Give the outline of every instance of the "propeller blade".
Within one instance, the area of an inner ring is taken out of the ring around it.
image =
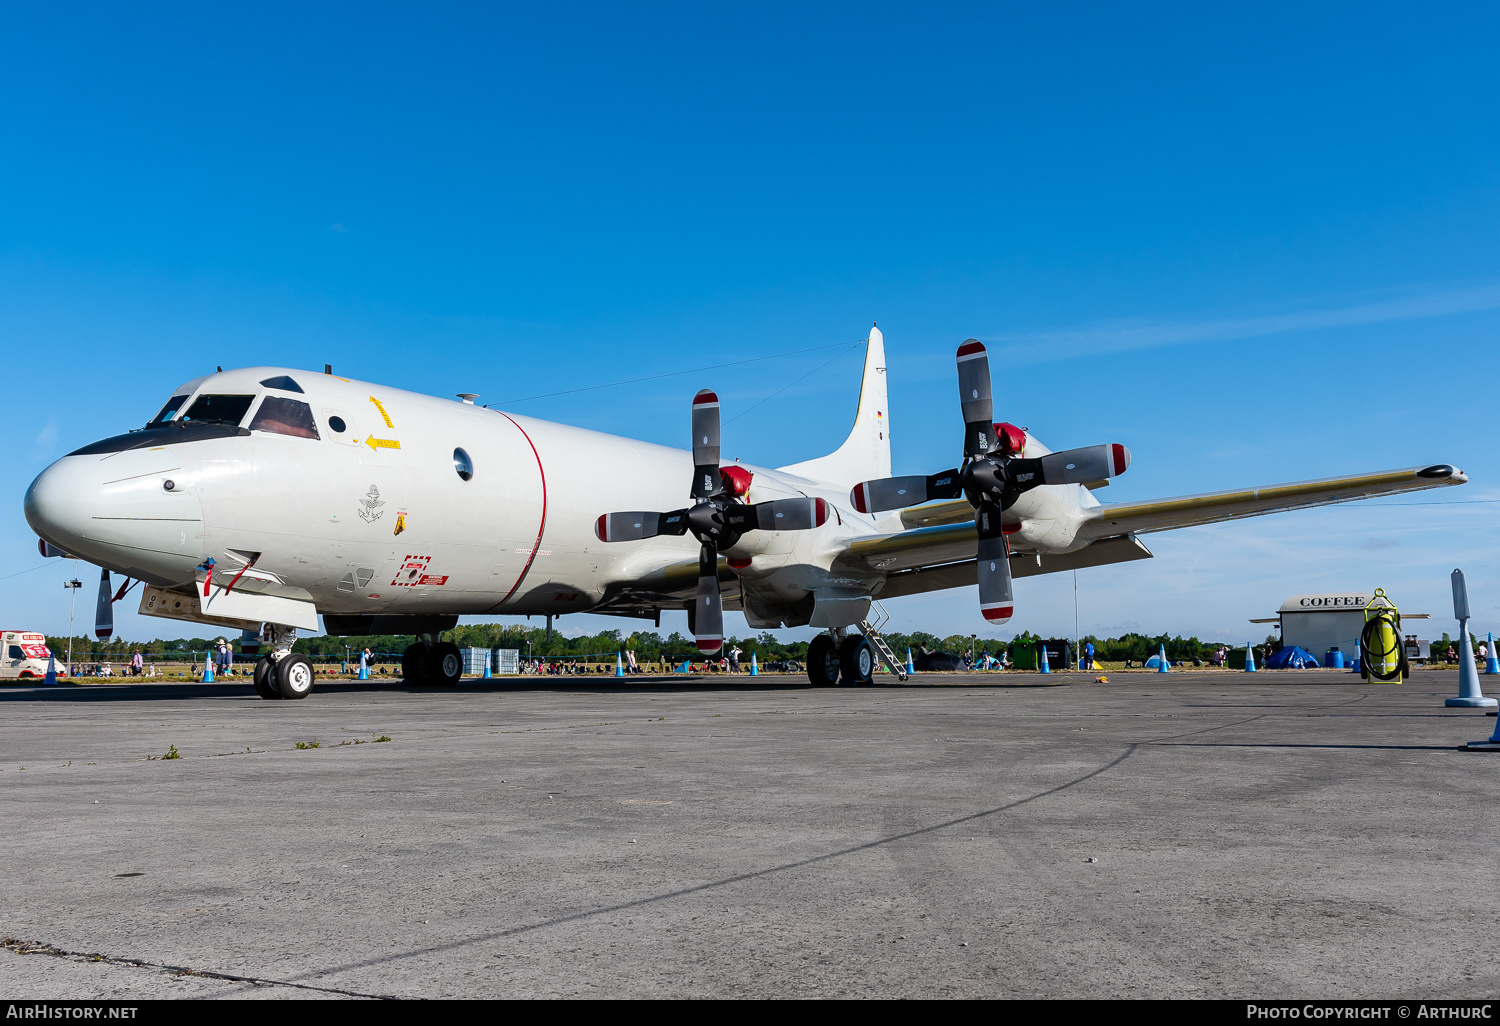
[[[720,409],[718,397],[713,391],[705,389],[698,392],[693,401],[691,421],[693,434],[692,441],[693,458],[695,466],[691,497],[695,499],[708,498],[722,493],[723,485],[719,475],[720,455]]]
[[[103,641],[113,637],[114,629],[112,610],[113,598],[111,589],[110,572],[106,569],[101,569],[101,575],[96,605],[96,617],[95,630],[96,636]]]
[[[965,424],[965,455],[971,457],[987,453],[996,448],[998,442],[993,421],[993,409],[990,372],[986,348],[976,339],[968,339],[957,349],[957,366],[962,413]]]
[[[620,512],[600,515],[594,527],[596,535],[603,542],[617,542],[638,540],[653,537],[658,534],[658,526],[661,514],[656,512]]]
[[[988,502],[982,502],[976,514],[978,537],[977,570],[980,613],[991,623],[1002,624],[1010,619],[1014,610],[1013,583],[1008,559],[1009,553],[1008,542],[1001,529],[1001,511],[998,505]]]
[[[1128,468],[1130,461],[1129,449],[1120,444],[1102,444],[1049,454],[1038,459],[1044,483],[1053,484],[1086,483],[1120,475]]]
[[[723,644],[723,619],[717,569],[718,555],[716,546],[710,541],[704,541],[700,550],[700,570],[695,601],[694,631],[698,649],[706,654],[719,651]]]
[[[958,470],[954,469],[927,477],[913,476],[888,478],[862,482],[851,491],[851,503],[859,513],[873,513],[915,505],[934,499],[956,499],[962,495]]]
[[[664,513],[640,511],[602,514],[595,523],[595,535],[602,541],[611,543],[638,540],[663,535],[681,535],[687,532],[687,509]]]
[[[828,509],[826,501],[820,498],[794,498],[777,500],[757,504],[747,508],[754,513],[755,521],[752,526],[760,530],[778,531],[793,530],[807,530],[822,526],[827,519]]]

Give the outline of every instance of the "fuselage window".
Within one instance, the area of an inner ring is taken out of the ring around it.
[[[181,407],[188,397],[187,393],[171,397],[157,415],[146,426],[155,426],[168,422]]]
[[[471,459],[464,449],[456,448],[453,453],[453,459],[455,471],[462,480],[467,481],[473,477],[473,465]]]
[[[282,375],[266,379],[260,382],[262,386],[290,392],[303,393],[303,389],[289,376]]]
[[[330,417],[328,422],[330,429],[336,433],[343,433],[347,427],[345,421],[340,417],[335,415]]]
[[[181,419],[197,423],[208,423],[238,426],[256,397],[252,395],[200,395],[194,402]]]
[[[271,396],[266,396],[250,426],[251,431],[262,431],[312,439],[319,439],[312,411],[308,404],[294,400]]]

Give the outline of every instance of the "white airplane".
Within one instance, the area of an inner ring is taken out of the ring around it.
[[[659,620],[662,609],[686,609],[700,650],[721,649],[723,608],[741,609],[751,629],[810,626],[827,629],[808,647],[808,676],[815,685],[870,682],[881,640],[866,622],[871,601],[978,584],[981,614],[999,624],[1013,613],[1012,579],[1150,557],[1141,533],[1466,482],[1464,473],[1447,464],[1157,500],[1101,505],[1091,492],[1128,467],[1130,453],[1118,443],[1053,453],[1021,428],[993,421],[987,354],[975,339],[957,353],[965,462],[931,477],[892,477],[883,338],[871,329],[854,429],[836,452],[776,469],[720,463],[718,400],[706,389],[693,399],[691,452],[488,409],[466,394],[456,402],[324,374],[268,366],[220,372],[181,385],[147,426],[82,447],[43,470],[25,494],[25,513],[44,554],[78,557],[101,567],[98,631],[112,633],[111,605],[141,581],[140,613],[241,630],[270,644],[254,675],[262,698],[303,698],[314,687],[311,663],[290,651],[298,629],[333,634],[408,633],[423,637],[404,654],[405,681],[455,685],[462,671],[458,649],[438,637],[462,615],[544,615],[588,611]],[[110,572],[128,579],[112,596]]]

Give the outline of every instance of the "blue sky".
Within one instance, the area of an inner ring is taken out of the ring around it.
[[[1500,325],[1500,153],[1492,47],[1500,15],[1485,5],[846,5],[298,5],[245,8],[0,5],[0,343],[12,387],[0,407],[10,500],[0,504],[0,578],[39,565],[20,501],[33,475],[72,447],[145,421],[172,386],[221,364],[335,365],[341,373],[443,395],[475,390],[489,403],[860,339],[875,319],[887,338],[896,473],[951,466],[960,443],[951,352],[971,335],[997,351],[997,416],[1028,426],[1053,448],[1121,440],[1135,463],[1100,499],[1142,498],[1448,460],[1466,469],[1473,483],[1417,498],[1443,505],[1333,508],[1148,537],[1156,560],[1078,574],[1084,631],[1165,630],[1236,641],[1292,593],[1387,588],[1404,609],[1448,615],[1448,571],[1467,569],[1479,630],[1500,629],[1500,569],[1494,555],[1493,340]],[[854,413],[859,356],[829,349],[734,368],[516,404],[525,413],[682,446],[689,395],[710,385],[725,399],[726,423],[725,454],[768,465],[807,459],[836,447]],[[896,627],[950,633],[1072,632],[1072,576],[1018,581],[1019,616],[999,632],[987,630],[966,590],[891,602]],[[57,632],[67,628],[61,564],[0,581],[3,622]],[[116,612],[126,638],[177,635],[179,625]],[[576,616],[566,630],[629,623]]]

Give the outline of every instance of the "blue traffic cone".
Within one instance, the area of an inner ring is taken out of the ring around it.
[[[204,671],[202,678],[202,683],[210,683],[214,682],[214,678],[212,658],[212,654],[210,651],[206,656]]]
[[[362,680],[369,680],[370,678],[368,663],[363,653],[360,659],[360,664],[357,679]]]
[[[913,659],[910,647],[908,647],[906,666],[906,672],[910,675],[915,674],[916,670]]]
[[[1484,672],[1487,675],[1500,674],[1500,656],[1496,655],[1493,631],[1488,634],[1486,668]]]
[[[625,676],[621,652],[617,650],[617,663],[614,675],[616,677],[623,677]]]
[[[57,682],[55,656],[49,653],[48,665],[44,680],[44,684],[48,686],[55,686]]]
[[[755,677],[759,675],[757,658],[756,653],[752,650],[749,674]]]
[[[1037,647],[1040,649],[1039,672],[1045,674],[1051,674],[1045,643]]]
[[[1164,643],[1159,644],[1159,651],[1158,660],[1159,664],[1156,672],[1161,673],[1169,673],[1170,669],[1166,655]]]
[[[1259,672],[1255,663],[1253,651],[1253,646],[1247,643],[1246,650],[1245,672]]]
[[[492,669],[491,667],[492,659],[489,653],[487,652],[482,674],[482,679],[492,679]]]

